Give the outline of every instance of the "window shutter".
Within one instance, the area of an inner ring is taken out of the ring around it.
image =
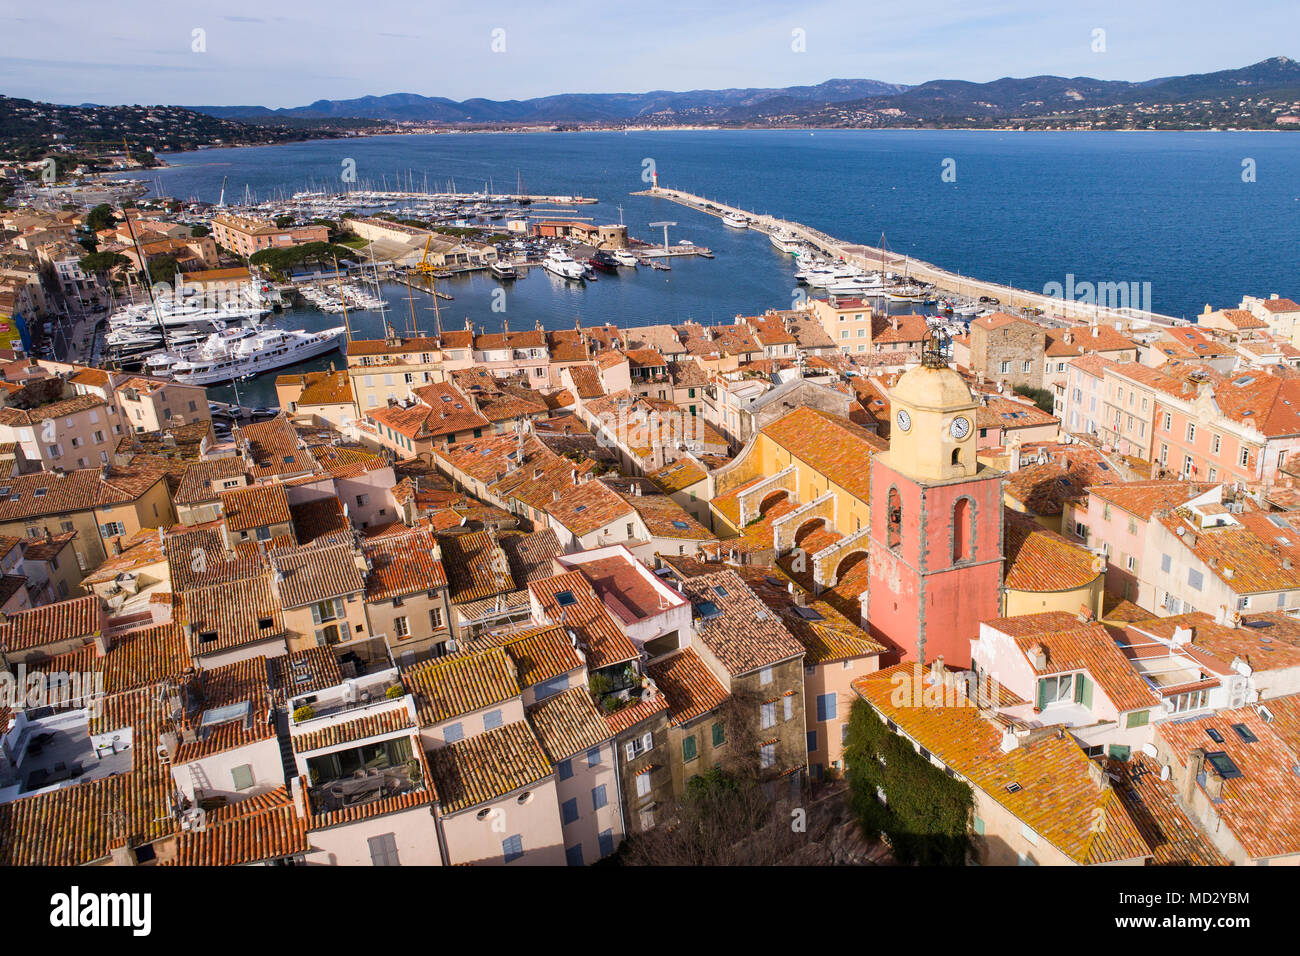
[[[648,732],[641,737],[641,745],[643,750],[647,751],[653,748],[653,737],[652,732]]]
[[[1075,703],[1082,703],[1084,698],[1086,680],[1088,679],[1082,674],[1075,675],[1074,686],[1074,699]]]
[[[625,744],[625,754],[626,760],[631,761],[636,758],[635,743],[630,741]]]
[[[1046,682],[1043,678],[1038,681],[1037,700],[1037,707],[1040,711],[1045,706],[1046,700]]]
[[[314,624],[320,624],[322,621],[322,617],[320,612],[320,608],[318,604],[313,603],[311,606],[312,619]]]

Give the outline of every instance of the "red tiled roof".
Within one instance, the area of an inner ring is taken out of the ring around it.
[[[241,532],[264,526],[291,522],[288,499],[283,485],[276,483],[255,486],[228,491],[221,494],[220,498],[226,526],[231,532]]]
[[[442,562],[437,556],[439,548],[436,538],[427,531],[416,530],[405,534],[396,534],[377,539],[365,546],[364,550],[370,564],[366,587],[368,601],[386,600],[419,592],[445,588],[448,582]]]
[[[799,407],[764,427],[762,433],[815,471],[863,502],[869,501],[869,461],[874,452],[888,449],[887,442],[847,420],[809,407]]]
[[[574,631],[586,651],[588,667],[596,669],[639,658],[639,652],[618,626],[586,577],[579,570],[565,573],[530,583],[529,590],[550,622]],[[561,606],[556,596],[567,591],[574,599],[574,603]]]
[[[78,638],[89,638],[101,632],[105,619],[103,602],[96,594],[24,610],[11,615],[0,626],[0,646],[11,652],[25,650]]]
[[[174,865],[211,867],[244,865],[304,854],[310,850],[306,818],[299,816],[293,801],[283,786],[265,794],[209,811],[204,830],[182,831],[178,836]]]
[[[712,712],[723,704],[730,695],[694,651],[688,648],[649,665],[647,670],[668,702],[669,720],[676,726],[681,726]]]
[[[1008,589],[1031,592],[1051,592],[1072,590],[1090,585],[1104,573],[1104,562],[1085,548],[1042,526],[1031,518],[1011,509],[1004,509],[1005,522],[1004,551],[1006,560],[1004,584]]]

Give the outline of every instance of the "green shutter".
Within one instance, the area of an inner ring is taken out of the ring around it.
[[[1130,712],[1127,716],[1126,728],[1133,728],[1145,726],[1149,723],[1149,711],[1145,710]]]
[[[1086,677],[1081,673],[1075,675],[1073,680],[1074,698],[1074,703],[1082,703],[1084,698],[1084,689],[1086,681]]]
[[[683,757],[684,761],[689,762],[696,759],[697,751],[696,738],[692,735],[683,739]]]
[[[1046,682],[1045,679],[1040,679],[1038,683],[1037,698],[1037,707],[1040,711],[1044,708],[1045,704],[1046,691],[1045,686]]]
[[[1081,676],[1083,683],[1083,693],[1082,704],[1091,711],[1092,708],[1094,683],[1086,678]]]
[[[721,721],[713,725],[712,730],[712,742],[714,747],[721,746],[725,741],[725,734],[724,725]]]

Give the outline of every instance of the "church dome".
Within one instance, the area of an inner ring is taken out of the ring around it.
[[[890,401],[920,409],[934,410],[968,408],[974,401],[973,394],[959,373],[949,367],[937,367],[922,365],[908,370],[901,376],[889,393]]]

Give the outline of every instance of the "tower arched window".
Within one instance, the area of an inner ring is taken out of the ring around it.
[[[887,499],[887,546],[892,550],[896,550],[901,546],[902,512],[901,495],[896,487],[891,487]]]
[[[973,558],[973,549],[975,529],[975,510],[972,500],[967,497],[962,497],[954,505],[952,520],[953,564]]]

